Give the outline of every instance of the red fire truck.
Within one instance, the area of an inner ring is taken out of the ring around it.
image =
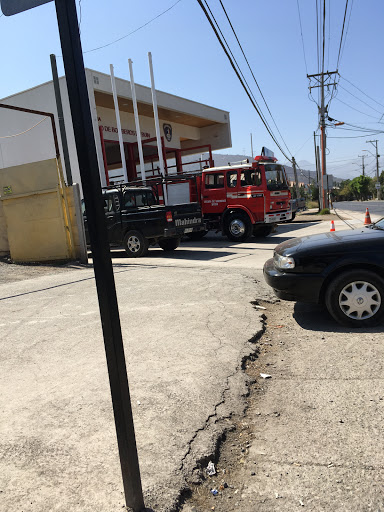
[[[170,202],[182,203],[187,201],[189,196],[189,202],[200,202],[206,228],[206,232],[190,233],[191,239],[203,236],[210,230],[221,231],[232,241],[243,242],[251,236],[266,236],[271,232],[275,224],[279,222],[290,220],[292,216],[290,204],[291,195],[289,190],[284,167],[279,164],[271,151],[263,148],[261,156],[256,156],[253,162],[246,161],[239,164],[234,164],[223,167],[211,167],[194,173],[170,175],[164,180]]]

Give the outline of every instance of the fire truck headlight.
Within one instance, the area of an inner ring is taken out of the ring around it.
[[[283,256],[279,254],[275,253],[274,256],[274,262],[275,266],[279,269],[293,269],[295,266],[295,262],[293,258],[291,257]]]

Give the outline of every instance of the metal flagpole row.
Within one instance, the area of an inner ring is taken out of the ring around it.
[[[133,105],[134,111],[135,123],[137,135],[138,153],[139,151],[140,168],[141,178],[145,186],[146,180],[144,162],[143,152],[142,145],[140,124],[139,119],[137,103],[135,85],[133,73],[132,59],[128,59],[129,68],[130,74],[130,81],[132,96]]]
[[[118,134],[120,150],[123,170],[124,177],[124,181],[128,183],[128,177],[126,163],[125,153],[121,126],[120,115],[115,79],[114,74],[114,69],[112,64],[110,64],[110,71],[112,90],[115,110],[117,125]]]

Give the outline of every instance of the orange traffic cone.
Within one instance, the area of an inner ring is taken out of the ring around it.
[[[372,224],[368,208],[367,206],[366,210],[364,222],[364,225],[367,225]]]
[[[335,230],[335,225],[333,219],[331,222],[330,232],[334,232]]]

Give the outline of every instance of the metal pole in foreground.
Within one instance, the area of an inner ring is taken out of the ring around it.
[[[95,143],[78,25],[75,0],[55,0],[60,37],[78,157],[81,178],[88,220],[89,232],[93,257],[95,275],[108,369],[111,392],[126,504],[136,512],[144,509],[144,505],[129,391],[119,314],[112,265],[110,256],[103,204]]]

